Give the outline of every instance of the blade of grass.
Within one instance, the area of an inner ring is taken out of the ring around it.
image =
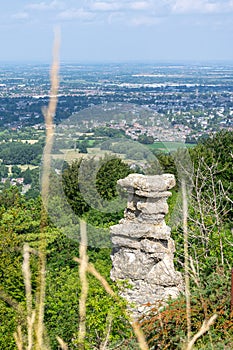
[[[28,341],[27,350],[31,350],[33,345],[33,329],[35,318],[35,312],[32,311],[32,293],[31,280],[30,259],[30,249],[28,244],[25,244],[23,248],[23,259],[24,257],[22,269],[24,278],[25,289],[26,295],[27,318],[27,331]]]
[[[105,289],[107,293],[113,297],[116,301],[120,303],[120,299],[118,295],[114,292],[109,284],[106,280],[95,268],[92,264],[88,263],[87,266],[86,271],[92,274],[102,285]],[[149,350],[144,334],[138,322],[132,320],[131,315],[130,316],[127,312],[127,317],[129,318],[130,322],[136,336],[141,350]],[[81,263],[81,259],[75,257],[74,260],[75,261],[80,264]]]
[[[212,324],[213,324],[217,317],[217,315],[215,314],[208,320],[204,320],[202,325],[200,329],[192,338],[187,345],[186,349],[184,350],[192,350],[193,347],[198,338],[200,338],[203,334],[207,332]]]
[[[80,278],[81,286],[81,293],[79,301],[79,323],[78,342],[80,350],[85,348],[86,323],[86,303],[88,292],[88,282],[86,274],[87,270],[88,263],[87,248],[87,241],[86,222],[82,220],[80,220],[80,232],[81,238],[79,250],[80,260],[79,274]]]
[[[59,53],[60,39],[58,30],[55,30],[55,36],[53,54],[53,59],[50,76],[51,84],[50,96],[48,108],[44,112],[46,132],[46,137],[43,158],[43,162],[41,180],[41,194],[43,203],[42,207],[41,216],[40,243],[40,247],[39,248],[40,252],[39,256],[40,260],[40,264],[38,286],[36,316],[36,332],[37,344],[36,349],[40,350],[46,347],[43,340],[44,332],[44,304],[45,296],[46,274],[46,236],[45,232],[47,225],[47,210],[49,187],[49,180],[51,164],[51,152],[53,143],[54,131],[54,126],[53,121],[56,109],[59,83],[58,73],[59,71]]]
[[[191,342],[190,341],[191,335],[191,309],[190,294],[190,290],[189,269],[189,262],[188,241],[188,227],[187,223],[188,213],[188,209],[187,196],[186,185],[185,180],[182,180],[182,193],[183,215],[183,226],[184,248],[184,258],[185,282],[185,286],[186,308],[187,330],[187,343]]]

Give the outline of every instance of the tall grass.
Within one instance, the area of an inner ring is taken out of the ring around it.
[[[44,322],[44,314],[46,295],[46,252],[47,248],[46,235],[46,230],[48,223],[47,209],[49,189],[49,182],[51,166],[51,153],[54,135],[54,126],[53,121],[57,105],[57,99],[59,84],[59,79],[58,75],[59,69],[59,32],[56,31],[53,54],[53,61],[51,69],[51,82],[50,99],[48,108],[44,110],[44,114],[46,130],[46,140],[44,149],[41,179],[41,193],[43,204],[41,212],[40,241],[39,250],[37,253],[39,261],[39,269],[37,285],[35,306],[33,308],[30,262],[30,254],[36,253],[28,245],[24,245],[23,258],[23,273],[25,286],[26,304],[26,336],[19,325],[14,335],[14,337],[18,350],[50,350],[49,343],[46,337],[46,332]],[[94,266],[88,262],[87,248],[88,247],[86,222],[80,220],[80,230],[81,238],[79,250],[79,258],[75,257],[73,258],[79,265],[79,275],[81,286],[81,292],[79,302],[79,310],[78,339],[77,345],[79,349],[85,350],[86,328],[86,304],[88,296],[88,284],[87,273],[91,274],[100,282],[107,293],[121,306],[120,297],[116,294],[103,276],[98,272]],[[197,340],[207,331],[217,318],[216,314],[212,315],[208,320],[206,314],[202,325],[197,333],[192,336],[191,331],[191,314],[190,291],[190,262],[188,250],[188,227],[187,223],[188,211],[188,206],[186,188],[184,181],[182,184],[183,202],[183,221],[184,243],[185,273],[186,316],[187,322],[187,339],[185,347],[186,350],[191,350]],[[135,335],[137,339],[138,345],[141,350],[150,350],[139,322],[133,319],[129,311],[122,309],[122,313],[125,313],[130,322]],[[112,322],[111,316],[107,323],[105,338],[101,341],[100,350],[106,350],[108,345]],[[62,350],[68,350],[68,345],[57,334],[57,340],[59,345]],[[21,313],[21,310],[13,300],[9,299],[8,302]],[[1,291],[1,297],[4,298],[4,292]]]
[[[49,341],[46,337],[46,332],[44,322],[44,312],[46,296],[46,251],[47,247],[46,234],[46,229],[48,225],[48,217],[47,210],[51,164],[51,152],[53,144],[54,132],[54,124],[53,122],[56,110],[58,98],[57,98],[59,86],[59,52],[60,40],[59,31],[56,29],[53,52],[53,59],[50,76],[51,85],[49,105],[43,111],[45,121],[46,133],[46,138],[43,156],[43,160],[41,176],[41,194],[43,203],[41,213],[40,238],[39,250],[37,253],[39,260],[39,269],[36,294],[35,308],[33,308],[32,301],[32,293],[30,263],[30,253],[36,253],[25,243],[23,254],[24,259],[22,267],[25,285],[26,303],[26,337],[23,333],[20,325],[14,335],[14,337],[18,350],[50,350]],[[88,295],[88,288],[87,271],[99,280],[108,294],[114,298],[120,304],[120,299],[110,286],[103,276],[97,271],[93,265],[88,264],[86,223],[80,219],[80,232],[81,238],[79,252],[79,258],[73,259],[80,264],[79,271],[79,276],[81,284],[81,292],[79,302],[78,349],[85,350],[86,325],[86,303]],[[128,315],[131,321],[131,324],[137,339],[140,349],[145,350],[149,349],[139,323],[135,321]],[[103,339],[100,347],[102,350],[107,349],[107,345],[111,328],[112,321],[109,320],[105,339]],[[68,347],[64,340],[57,335],[57,340],[60,347],[64,350],[68,350]]]

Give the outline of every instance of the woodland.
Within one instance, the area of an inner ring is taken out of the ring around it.
[[[40,287],[40,253],[41,245],[45,240],[44,251],[46,258],[44,321],[44,349],[187,349],[187,328],[186,295],[182,293],[178,299],[168,301],[166,306],[150,305],[152,310],[139,321],[148,346],[143,348],[135,335],[128,314],[125,301],[119,297],[115,298],[122,285],[114,283],[110,280],[111,261],[110,257],[111,249],[109,227],[117,223],[123,216],[123,210],[113,213],[105,213],[93,208],[83,196],[79,175],[81,159],[69,164],[65,164],[61,175],[63,189],[68,203],[76,217],[102,232],[102,236],[108,245],[99,247],[88,245],[87,250],[88,259],[114,293],[109,293],[102,282],[91,273],[87,273],[88,293],[86,304],[86,330],[84,339],[80,344],[79,333],[79,326],[82,321],[79,311],[80,296],[82,292],[82,284],[79,273],[79,264],[73,259],[80,254],[80,241],[59,228],[56,222],[48,217],[45,226],[43,219],[45,209],[40,195],[29,196],[21,194],[18,188],[7,183],[0,193],[0,346],[1,350],[30,349],[40,349],[27,341],[38,337],[33,327],[29,328],[30,320],[27,310],[36,308]],[[233,265],[233,229],[232,225],[233,213],[233,131],[221,131],[200,140],[196,146],[187,150],[192,162],[192,166],[187,197],[188,206],[187,227],[188,241],[188,268],[190,295],[190,330],[190,340],[214,314],[215,318],[208,330],[199,336],[195,343],[195,349],[233,349],[233,311],[231,307],[231,272]],[[165,154],[154,151],[164,173],[171,173],[176,176],[177,184],[169,200],[169,213],[166,218],[167,223],[172,229],[172,237],[176,243],[175,268],[185,275],[184,230],[183,219],[176,207],[182,207],[182,196],[176,159],[181,157],[182,149]],[[125,162],[116,157],[105,156],[98,164],[96,187],[101,198],[110,202],[119,195],[116,185],[117,180],[127,176],[132,170]],[[43,147],[39,143],[32,154],[26,151],[26,145],[22,147],[22,157],[28,157],[38,163],[38,148]],[[152,162],[147,170],[147,174],[156,174],[162,171]],[[8,164],[8,150],[6,146],[1,152],[1,156],[4,160],[3,164]],[[95,159],[85,160],[86,167],[95,170]],[[50,174],[52,182],[56,184],[56,174]],[[30,283],[30,293],[25,282],[29,277]],[[43,240],[39,236],[43,225]],[[30,266],[28,270],[29,276],[25,271],[25,265]],[[31,328],[31,337],[27,334]],[[143,173],[139,166],[137,171]],[[174,212],[178,214],[174,220]]]

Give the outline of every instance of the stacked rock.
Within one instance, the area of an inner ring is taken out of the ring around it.
[[[167,174],[151,176],[147,176],[139,174],[131,174],[124,179],[119,180],[118,183],[122,188],[128,192],[128,200],[127,207],[124,214],[124,218],[116,225],[111,227],[111,239],[113,244],[111,277],[113,281],[127,280],[131,287],[123,289],[122,294],[129,302],[134,304],[133,312],[137,316],[146,311],[148,306],[159,301],[164,301],[170,297],[176,298],[183,289],[183,283],[181,274],[174,269],[173,256],[175,249],[174,242],[170,235],[171,230],[165,223],[164,218],[168,211],[167,198],[172,194],[168,190],[175,186],[175,179],[173,175]]]

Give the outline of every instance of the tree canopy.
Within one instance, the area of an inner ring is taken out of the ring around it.
[[[68,201],[75,213],[80,217],[85,216],[91,222],[99,223],[100,224],[109,222],[117,222],[122,214],[122,212],[117,215],[114,213],[111,215],[98,211],[99,201],[104,200],[111,201],[118,196],[117,187],[117,180],[126,177],[131,171],[128,165],[118,158],[106,156],[98,161],[93,159],[85,160],[83,159],[75,161],[64,170],[62,176],[64,193],[66,194]],[[98,194],[99,198],[95,195]],[[81,170],[81,176],[80,173],[80,168]]]

